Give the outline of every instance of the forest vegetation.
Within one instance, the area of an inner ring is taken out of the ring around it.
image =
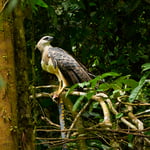
[[[150,149],[150,1],[148,0],[87,0],[9,0],[1,1],[0,8],[0,107],[0,147],[4,150],[59,150],[66,146],[68,150],[124,150],[129,149],[146,150]],[[41,55],[39,51],[35,51],[35,46],[39,39],[46,35],[54,36],[53,46],[61,47],[73,56],[84,65],[94,77],[91,81],[77,84],[65,89],[61,97],[64,102],[65,118],[64,116],[66,138],[62,140],[59,122],[59,114],[57,102],[53,101],[51,96],[57,87],[58,82],[56,77],[42,70],[41,65]]]

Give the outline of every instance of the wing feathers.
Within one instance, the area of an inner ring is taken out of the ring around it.
[[[77,83],[91,80],[90,75],[89,77],[88,73],[83,66],[76,61],[72,56],[62,49],[57,47],[50,47],[48,51],[48,58],[49,56],[52,60],[54,67],[56,67],[57,66],[60,70],[66,79],[67,80],[69,81],[70,85]]]

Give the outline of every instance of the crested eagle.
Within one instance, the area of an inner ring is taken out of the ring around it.
[[[36,48],[40,51],[42,55],[41,62],[42,69],[48,72],[57,76],[59,83],[59,87],[57,91],[55,96],[58,97],[61,93],[65,87],[70,86],[74,84],[83,82],[91,80],[91,79],[90,75],[85,67],[72,56],[67,52],[61,48],[52,46],[51,43],[53,41],[53,37],[51,36],[43,36],[38,42],[36,46]]]

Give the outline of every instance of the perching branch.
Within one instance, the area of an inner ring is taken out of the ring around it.
[[[82,115],[86,110],[92,101],[98,101],[102,109],[104,117],[103,122],[97,123],[93,126],[86,128],[84,128],[84,131],[96,131],[95,135],[99,135],[99,129],[102,129],[102,132],[105,128],[109,133],[111,131],[115,133],[115,134],[119,134],[119,131],[125,134],[132,134],[132,135],[144,137],[144,141],[149,144],[150,142],[150,141],[144,133],[145,132],[150,129],[144,129],[144,127],[143,123],[139,118],[145,117],[149,116],[149,114],[141,116],[143,114],[148,113],[150,112],[149,108],[145,111],[135,114],[134,115],[133,110],[134,106],[146,106],[150,105],[149,103],[133,103],[123,102],[123,98],[127,98],[123,96],[117,98],[118,102],[115,104],[112,103],[111,99],[109,99],[107,95],[103,93],[99,93],[95,95],[91,96],[91,99],[87,101],[83,107],[79,112],[73,113],[72,110],[73,104],[69,104],[66,99],[65,94],[66,96],[66,91],[63,91],[61,95],[64,100],[64,104],[65,102],[69,111],[70,110],[74,118],[73,122],[72,123],[68,129],[63,130],[64,133],[65,131],[67,135],[63,142],[61,140],[59,144],[63,144],[67,142],[66,140],[70,137],[70,133],[73,132],[79,133],[75,135],[78,135],[83,134],[78,131],[78,126],[81,122],[82,125],[82,120],[80,120]],[[124,115],[117,119],[117,121],[112,124],[117,123],[117,124],[121,122],[126,125],[127,128],[123,130],[120,129],[118,130],[119,125],[118,127],[117,125],[115,130],[111,130],[112,123],[110,117],[110,113],[111,111],[111,115],[115,115],[115,116],[119,115],[119,114],[122,109]],[[36,98],[44,97],[48,97],[52,99],[53,95],[53,93],[49,93],[41,92],[30,96],[31,99]],[[85,96],[86,98],[87,91],[82,92],[78,91],[73,91],[69,93],[69,95],[80,96]],[[53,85],[49,85],[47,86],[43,86],[33,87],[34,89],[38,89],[49,88],[54,90],[57,86]],[[51,125],[58,127],[60,126],[55,124],[49,120],[46,120],[49,118],[41,118],[48,121],[50,125]],[[118,108],[119,104],[121,105],[121,110],[120,109],[119,111]],[[62,130],[58,130],[58,132],[62,132]]]

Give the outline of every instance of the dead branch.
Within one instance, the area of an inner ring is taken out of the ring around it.
[[[8,4],[9,2],[9,0],[6,0],[2,7],[1,11],[0,9],[0,15],[2,13]]]
[[[112,114],[116,116],[120,114],[120,112],[116,109],[114,104],[111,101],[106,94],[102,93],[98,93],[98,94],[92,96],[91,98],[78,113],[73,113],[74,119],[69,129],[62,130],[54,129],[49,130],[47,129],[38,129],[35,131],[40,132],[38,131],[45,132],[66,132],[67,134],[67,138],[63,139],[59,138],[52,138],[46,139],[45,137],[45,140],[51,140],[46,142],[47,144],[47,142],[53,146],[62,145],[65,143],[72,142],[74,142],[69,139],[71,131],[72,132],[77,132],[79,136],[80,135],[80,130],[79,132],[77,127],[77,129],[74,128],[77,123],[83,112],[85,112],[86,108],[90,105],[91,101],[98,101],[102,109],[104,117],[104,121],[93,126],[88,128],[84,128],[84,131],[88,131],[94,133],[98,138],[102,138],[104,141],[106,137],[100,136],[101,137],[97,136],[100,135],[107,131],[108,135],[112,136],[112,140],[113,142],[113,137],[116,137],[118,141],[119,140],[124,140],[122,141],[129,143],[124,139],[119,139],[119,137],[115,136],[119,133],[121,133],[127,135],[131,135],[129,134],[139,137],[143,137],[145,143],[148,145],[150,144],[150,136],[144,134],[145,131],[149,131],[150,129],[148,128],[144,129],[144,127],[143,123],[139,118],[145,117],[149,117],[149,113],[148,115],[142,115],[150,112],[150,108],[142,112],[135,114],[134,115],[133,110],[134,106],[149,106],[150,104],[148,103],[140,103],[136,104],[136,103],[123,102],[123,98],[127,98],[127,96],[121,96],[117,98],[118,102],[116,102],[122,105],[125,110],[126,111],[122,111],[127,114],[127,116],[123,116],[117,119],[127,126],[127,129],[122,129],[118,128],[117,127],[115,131],[109,128],[113,125],[110,119],[110,112],[112,112]],[[48,93],[43,92],[39,93],[35,93],[34,95],[30,95],[30,99],[38,98],[43,97],[50,97],[50,99],[53,95],[53,93]],[[71,95],[80,96],[84,96],[86,97],[87,92],[74,91],[68,94]],[[58,87],[54,85],[49,85],[45,86],[41,86],[33,87],[34,89],[51,88],[56,88]],[[47,118],[43,117],[44,120],[48,121],[50,125],[57,127],[59,127],[60,126],[52,122]],[[63,98],[65,99],[66,92],[65,90],[62,94]],[[78,137],[73,141],[81,140],[78,135]],[[72,107],[68,110],[72,111]],[[87,140],[91,137],[86,137]],[[84,139],[84,136],[81,138]],[[91,138],[95,138],[97,137],[93,137]],[[101,127],[103,128],[98,128]]]
[[[114,107],[110,99],[106,99],[107,105],[108,103],[109,108],[112,112],[114,115],[118,115],[119,114],[115,108]],[[137,129],[137,127],[128,121],[123,117],[121,117],[120,120],[125,124],[132,129],[138,130]]]
[[[146,131],[150,131],[150,128],[149,128],[142,130],[127,129],[115,129],[101,128],[86,128],[83,130],[88,131],[97,131],[103,133],[101,132],[106,132],[106,131],[114,134],[115,133],[120,133],[128,135],[130,134],[134,135],[138,135],[142,137],[145,137],[150,138],[150,135],[144,135],[143,132]],[[37,127],[36,132],[61,132],[61,130],[59,129],[38,129]],[[78,132],[78,129],[64,129],[63,132],[73,131]]]
[[[43,117],[42,115],[41,119],[44,120],[46,120],[49,124],[58,128],[60,128],[60,125],[54,123],[49,119],[47,117]]]
[[[80,111],[76,116],[74,120],[69,129],[71,131],[75,125],[77,121],[81,115],[90,103],[92,101],[89,100]],[[70,136],[70,132],[68,132],[66,137],[69,138]]]
[[[100,94],[93,95],[91,98],[91,100],[94,100],[99,102],[102,108],[104,116],[104,121],[103,122],[98,124],[97,126],[104,126],[108,127],[112,126],[112,124],[110,120],[110,114],[107,106],[105,102],[104,101],[105,98],[108,97],[107,95],[103,93],[98,93]],[[74,95],[81,96],[88,94],[84,92],[74,91],[70,93],[70,95]]]
[[[137,129],[142,130],[144,129],[143,122],[140,121],[132,112],[133,109],[132,106],[126,105],[126,107],[128,111],[128,115],[132,122],[136,125]]]
[[[148,110],[145,110],[142,112],[137,113],[136,116],[141,115],[146,113],[150,113],[150,109],[146,109]]]
[[[107,106],[105,102],[104,103],[104,99],[107,103],[111,112],[115,115],[119,114],[115,108],[114,107],[111,101],[106,94],[102,93],[98,93],[97,95],[94,95],[90,98],[93,100],[95,100],[99,102],[102,108],[104,116],[104,120],[103,122],[96,125],[91,128],[97,128],[95,127],[101,126],[110,127],[112,125],[110,119],[110,114]],[[47,93],[43,92],[41,93],[37,93],[33,96],[32,94],[30,97],[32,100],[35,95],[36,98],[45,97],[52,97],[53,93]],[[138,128],[130,122],[125,119],[125,117],[121,117],[120,120],[129,127],[133,129],[137,130]],[[86,95],[86,93],[84,92],[74,91],[70,93],[70,95],[74,95],[79,96]],[[77,118],[75,118],[74,122],[70,128],[73,128],[74,124],[78,118],[84,110],[83,108],[79,113]],[[56,86],[51,85],[53,86],[39,86],[36,88],[52,88]],[[142,122],[137,121],[137,119],[136,122],[137,125],[137,122],[141,124],[139,126],[141,130],[142,128]],[[133,115],[133,113],[132,115],[130,111],[129,115],[131,119]],[[64,90],[63,94],[67,93]],[[135,124],[135,121],[133,121],[134,122]],[[119,100],[120,102],[120,99]]]
[[[51,99],[51,94],[44,92],[40,92],[42,93],[37,93],[33,95],[30,95],[29,97],[30,99],[37,98],[46,97],[50,97]]]
[[[124,96],[117,97],[118,102],[119,102],[125,105],[138,106],[149,106],[150,104],[150,103],[141,103],[137,102],[139,103],[134,103],[124,102],[123,103],[122,98],[127,98],[129,96],[125,95],[122,95]]]
[[[39,86],[30,86],[30,89],[38,89],[49,88],[53,88],[51,89],[56,88],[58,88],[58,85],[43,85]]]

